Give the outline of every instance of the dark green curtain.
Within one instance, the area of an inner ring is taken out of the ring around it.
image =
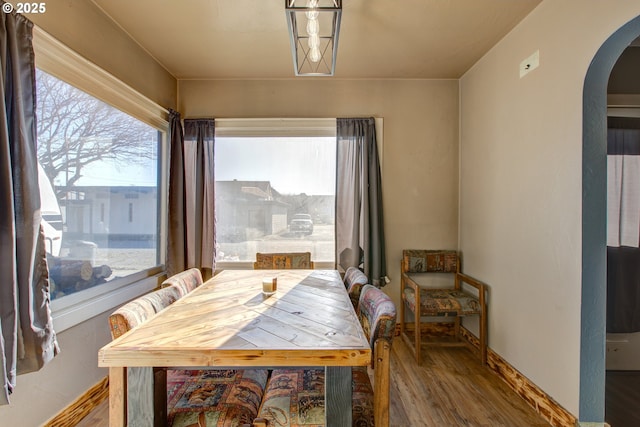
[[[375,122],[374,118],[338,118],[337,123],[336,232],[336,257],[339,269],[345,271],[350,267],[358,267],[366,274],[372,284],[382,288],[386,283],[386,262],[381,179],[378,150],[376,141]]]
[[[16,385],[16,375],[38,370],[59,352],[50,310],[49,282],[44,239],[41,226],[40,197],[38,184],[35,103],[35,70],[32,43],[32,23],[21,15],[2,13],[0,17],[0,76],[2,92],[2,112],[0,118],[0,326],[2,333],[0,344],[0,378],[3,388],[0,394],[0,404],[8,404],[10,394]]]

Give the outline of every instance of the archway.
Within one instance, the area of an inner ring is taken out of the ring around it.
[[[586,74],[583,93],[582,217],[582,286],[579,417],[584,422],[604,422],[605,394],[606,290],[606,211],[607,183],[606,136],[607,83],[613,67],[625,48],[640,35],[640,17],[636,17],[618,30],[604,42],[594,57]]]

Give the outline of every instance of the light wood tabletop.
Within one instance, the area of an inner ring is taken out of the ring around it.
[[[126,412],[128,408],[130,426],[132,416],[153,419],[152,397],[141,403],[137,402],[140,396],[153,389],[153,373],[147,369],[154,367],[268,367],[291,366],[326,366],[326,389],[327,425],[350,425],[351,411],[350,366],[365,366],[371,362],[371,350],[338,272],[333,270],[225,270],[165,309],[146,322],[108,344],[99,351],[99,366],[110,368],[110,424],[114,426],[126,425]],[[266,277],[277,277],[277,291],[271,297],[262,294],[262,280]],[[132,380],[132,372],[141,378]]]

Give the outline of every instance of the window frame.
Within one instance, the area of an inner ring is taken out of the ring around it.
[[[168,111],[134,89],[99,67],[85,59],[35,25],[33,31],[33,45],[35,56],[36,67],[66,82],[158,130],[159,137],[158,192],[158,211],[160,215],[158,219],[158,265],[138,272],[123,278],[115,279],[99,286],[75,293],[52,301],[51,306],[54,328],[58,333],[115,308],[130,300],[156,288],[165,271],[168,214],[167,209],[168,179]]]

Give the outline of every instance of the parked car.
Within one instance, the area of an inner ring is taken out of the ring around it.
[[[289,225],[289,230],[291,233],[298,234],[311,235],[313,232],[313,222],[309,214],[295,214],[292,219]]]
[[[46,252],[54,256],[59,256],[61,251],[63,228],[63,220],[57,198],[54,190],[42,166],[38,162],[38,180],[40,191],[42,221],[42,225],[46,243],[45,246]]]

